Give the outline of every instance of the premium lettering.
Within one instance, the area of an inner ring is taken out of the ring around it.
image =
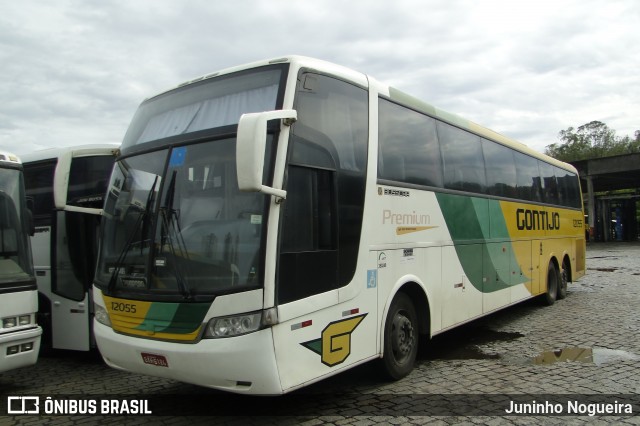
[[[390,210],[383,210],[383,224],[406,225],[425,225],[430,224],[430,216],[425,214],[419,214],[414,211],[410,213],[394,213]]]

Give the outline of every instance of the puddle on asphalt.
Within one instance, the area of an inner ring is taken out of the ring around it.
[[[593,351],[589,348],[567,348],[563,349],[559,349],[551,351],[546,351],[540,354],[533,359],[533,363],[537,365],[553,364],[559,362],[574,362],[593,363]]]
[[[604,348],[590,348],[568,347],[568,348],[546,351],[533,358],[533,364],[540,365],[547,365],[562,362],[576,362],[600,365],[613,363],[621,361],[636,360],[640,360],[640,357],[632,353],[620,350],[615,350]]]
[[[497,342],[510,342],[525,336],[521,333],[498,331],[482,327],[472,327],[466,326],[434,337],[420,358],[428,360],[500,360],[520,364],[549,365],[562,362],[575,362],[599,366],[624,361],[635,361],[640,360],[640,356],[627,351],[596,347],[589,348],[577,347],[568,347],[543,352],[532,358],[525,358],[509,353],[487,353],[483,351],[483,346]]]
[[[495,353],[486,353],[481,350],[479,346],[495,342],[508,342],[525,336],[518,332],[509,332],[499,331],[483,328],[462,327],[462,329],[454,330],[448,332],[443,335],[436,336],[430,343],[424,358],[432,360],[476,360],[501,359],[502,355]]]

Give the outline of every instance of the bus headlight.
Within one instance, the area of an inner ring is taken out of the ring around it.
[[[11,328],[19,326],[27,326],[33,323],[32,319],[32,315],[28,314],[26,315],[20,315],[16,317],[9,317],[3,318],[0,322],[0,328]]]
[[[231,337],[249,333],[259,330],[263,324],[262,320],[263,314],[261,310],[260,312],[256,312],[238,315],[213,318],[208,322],[203,338],[220,338]]]
[[[18,317],[18,323],[20,326],[24,326],[29,325],[32,323],[31,319],[31,315],[22,315]]]
[[[3,326],[3,328],[11,328],[16,327],[17,323],[17,321],[16,317],[7,317],[2,320]]]
[[[100,323],[107,326],[111,327],[111,324],[109,316],[105,308],[97,304],[94,304],[94,315],[96,320]]]

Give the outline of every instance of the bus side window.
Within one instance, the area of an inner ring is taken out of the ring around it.
[[[398,182],[437,187],[442,187],[442,168],[440,151],[437,137],[435,119],[384,99],[379,98],[379,145],[378,178]]]
[[[324,170],[303,167],[291,166],[289,170],[288,183],[288,190],[297,196],[288,201],[284,216],[281,252],[303,252],[323,250],[335,250],[335,235],[332,219],[335,214],[333,172]]]
[[[541,178],[543,193],[543,202],[550,204],[558,204],[559,202],[557,185],[554,167],[547,163],[543,162],[539,160],[539,169],[541,174]]]
[[[516,198],[517,177],[515,161],[512,150],[499,144],[482,138],[482,145],[485,162],[485,166],[487,179],[487,192],[492,195],[512,198]]]
[[[575,208],[581,208],[580,191],[579,182],[575,174],[554,166],[558,187],[558,193],[560,204],[564,206]]]
[[[484,161],[480,137],[471,133],[445,123],[439,121],[437,127],[443,161],[444,186],[448,189],[480,193],[486,192],[486,182]]]
[[[33,199],[33,212],[34,222],[36,226],[52,226],[52,211],[54,210],[53,185],[53,178],[57,161],[47,161],[25,165],[24,171],[26,194]]]
[[[517,178],[517,197],[528,201],[538,202],[542,201],[540,173],[537,160],[525,154],[517,152],[514,152],[514,156],[516,164]]]

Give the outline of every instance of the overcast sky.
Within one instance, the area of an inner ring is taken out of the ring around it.
[[[138,104],[145,98],[197,76],[231,66],[289,54],[311,56],[354,68],[433,104],[519,140],[540,151],[558,140],[558,131],[596,120],[603,121],[621,137],[640,129],[640,4],[637,0],[467,0],[315,0],[204,0],[40,1],[3,1],[0,21],[0,148],[20,154],[43,148],[81,144],[120,142]]]

